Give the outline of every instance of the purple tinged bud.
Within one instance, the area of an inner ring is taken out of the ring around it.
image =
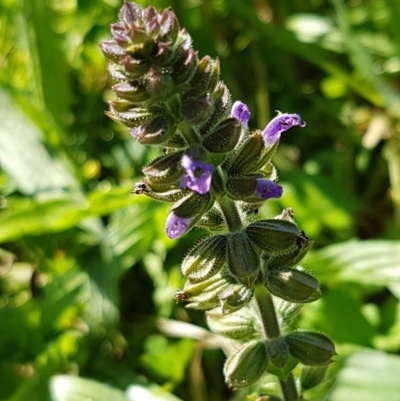
[[[167,236],[171,239],[175,239],[181,236],[187,231],[190,224],[192,220],[192,218],[183,218],[178,216],[173,212],[171,212],[168,217],[166,221],[166,232]]]
[[[250,118],[250,112],[248,106],[240,101],[237,101],[233,104],[231,112],[231,117],[234,117],[239,120],[239,121],[244,129],[248,129],[248,122]]]
[[[270,146],[276,143],[280,139],[281,133],[289,129],[294,126],[305,127],[306,124],[302,120],[300,116],[296,114],[280,113],[266,126],[262,133],[263,138],[266,146]]]
[[[123,23],[127,26],[131,25],[132,24],[140,17],[141,11],[140,7],[134,3],[133,3],[129,1],[125,1],[123,6],[121,10],[120,17]]]
[[[261,199],[265,200],[273,198],[280,198],[283,192],[283,190],[282,186],[278,185],[272,181],[271,181],[267,179],[259,178],[260,179],[256,179],[256,188],[255,192],[257,196]]]
[[[214,166],[210,164],[196,161],[194,160],[188,155],[184,155],[182,158],[181,164],[184,169],[186,173],[180,180],[179,184],[182,189],[188,188],[202,195],[208,193],[210,190],[212,177],[212,173],[214,170]]]

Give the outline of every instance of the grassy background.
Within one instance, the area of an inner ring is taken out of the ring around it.
[[[207,332],[203,313],[189,311],[174,303],[173,293],[184,284],[178,264],[188,248],[205,233],[194,231],[178,241],[170,241],[163,232],[167,206],[129,194],[141,173],[141,166],[156,156],[158,151],[139,146],[126,131],[103,116],[111,97],[104,59],[98,47],[99,41],[109,37],[109,24],[117,19],[120,0],[2,0],[0,10],[0,400],[18,401],[193,400],[246,400],[246,392],[232,392],[225,386],[221,371],[224,358],[220,341]],[[250,127],[262,129],[277,111],[299,113],[308,126],[285,133],[275,160],[285,192],[281,200],[269,203],[262,212],[271,217],[285,207],[293,207],[298,223],[316,243],[304,265],[322,281],[323,299],[305,307],[297,322],[300,327],[324,331],[337,343],[339,355],[326,384],[305,395],[308,400],[346,401],[399,400],[400,394],[400,63],[400,3],[396,0],[287,0],[283,1],[245,0],[155,0],[150,3],[158,8],[172,7],[192,37],[200,56],[207,54],[221,59],[222,76],[235,98],[246,102],[252,110]]]

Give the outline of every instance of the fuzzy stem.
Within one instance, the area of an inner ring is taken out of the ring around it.
[[[241,230],[243,225],[242,221],[235,203],[226,196],[224,196],[219,199],[219,204],[230,232],[236,232]]]
[[[280,337],[280,329],[272,297],[268,290],[261,284],[257,284],[255,287],[255,298],[260,312],[265,336],[269,339]],[[285,401],[298,401],[299,397],[297,391],[294,379],[293,373],[289,373],[287,381],[279,380],[283,396]]]

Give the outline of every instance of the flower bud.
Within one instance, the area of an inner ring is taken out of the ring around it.
[[[154,7],[150,6],[143,10],[143,20],[146,31],[151,39],[155,41],[156,41],[160,32],[159,14],[158,13]]]
[[[227,230],[225,220],[222,214],[217,208],[213,207],[213,208],[209,210],[206,214],[204,214],[197,224],[202,227],[212,230],[214,232],[221,231],[226,232]]]
[[[231,287],[221,293],[219,297],[221,301],[222,312],[225,314],[229,314],[238,310],[247,304],[252,298],[253,294],[252,290],[242,285],[238,284]]]
[[[320,333],[308,331],[295,331],[284,336],[285,341],[288,345],[290,354],[301,363],[305,365],[315,366],[328,364],[332,362],[331,358],[336,354],[334,343],[325,335]]]
[[[146,176],[149,181],[156,181],[165,185],[177,182],[183,173],[183,169],[181,166],[181,161],[183,154],[183,150],[175,152],[160,156],[147,165],[142,171]]]
[[[130,134],[137,139],[139,143],[147,145],[158,145],[162,144],[174,136],[176,126],[171,119],[164,115],[159,115],[152,120],[148,123],[139,126],[130,130]]]
[[[135,23],[136,20],[141,17],[142,10],[141,9],[138,5],[132,2],[128,1],[124,1],[124,3],[122,7],[119,15],[120,19],[125,25],[127,27]]]
[[[175,43],[178,37],[179,31],[180,29],[178,20],[174,12],[167,9],[162,12],[160,19],[160,29],[159,38],[161,41]]]
[[[110,111],[105,113],[109,117],[116,122],[124,125],[130,128],[134,128],[148,123],[154,119],[159,115],[159,112],[157,111],[141,108],[133,107],[132,104],[127,101],[123,100],[110,101]]]
[[[123,24],[119,23],[114,23],[110,25],[110,27],[111,33],[113,38],[118,45],[123,48],[128,48],[132,44],[131,41],[131,36],[126,28]]]
[[[268,361],[266,350],[266,345],[264,341],[253,340],[243,345],[226,360],[224,367],[224,373],[226,381],[230,387],[237,388],[242,387],[246,387],[258,380],[264,372]]]
[[[105,57],[109,60],[115,63],[119,63],[124,57],[126,53],[125,52],[123,48],[118,44],[117,44],[115,40],[105,40],[100,43],[100,48]]]
[[[198,60],[196,52],[191,48],[183,52],[177,59],[174,64],[171,76],[173,81],[177,85],[181,85],[187,83],[193,76],[196,70]]]
[[[183,190],[176,186],[176,187],[169,185],[161,186],[163,185],[154,185],[144,178],[143,180],[135,185],[133,193],[139,195],[143,194],[149,197],[157,200],[163,202],[176,202],[183,198],[191,193],[187,190]],[[155,187],[155,189],[152,188]]]
[[[198,63],[196,71],[193,77],[190,81],[189,86],[190,84],[190,94],[194,95],[195,94],[205,94],[208,92],[213,92],[214,88],[210,89],[210,82],[212,75],[216,74],[215,68],[212,67],[216,62],[208,56],[204,56]],[[213,77],[213,84],[216,83]],[[217,66],[219,70],[219,62]]]
[[[136,82],[132,81],[131,83],[125,82],[121,82],[113,85],[112,89],[115,94],[121,99],[126,100],[135,105],[145,105],[151,99],[151,95],[144,84],[144,83],[136,81]]]
[[[168,74],[164,74],[160,72],[153,68],[150,68],[146,75],[144,76],[143,81],[146,91],[150,96],[149,100],[146,104],[154,103],[154,102],[166,100],[170,95],[173,88],[173,84],[171,78]]]
[[[260,259],[258,254],[251,242],[243,232],[238,233],[231,233],[228,235],[227,250],[227,266],[229,271],[236,279],[247,287],[251,289],[260,271]]]
[[[125,73],[127,77],[131,80],[139,78],[148,72],[150,65],[150,64],[148,60],[139,60],[135,59],[129,55],[126,55],[119,63],[121,67],[123,67]]]
[[[207,89],[208,92],[212,92],[215,90],[216,86],[220,79],[220,62],[218,58],[216,58],[213,62],[211,67],[211,71]]]
[[[225,153],[230,151],[234,149],[238,142],[241,134],[241,126],[236,118],[231,117],[226,119],[219,124],[216,128],[203,139],[203,145],[209,152],[214,153]]]
[[[243,145],[238,149],[230,160],[227,169],[229,176],[240,176],[254,172],[263,167],[272,156],[276,148],[276,145],[268,149],[265,149],[263,139],[260,131],[257,131],[246,139]]]
[[[175,296],[178,302],[182,300],[191,302],[185,306],[187,308],[204,310],[205,309],[211,309],[219,306],[220,302],[219,295],[225,290],[231,286],[233,280],[223,270],[203,281],[193,283],[188,280],[185,284],[183,290],[178,292]]]
[[[229,314],[224,314],[221,308],[216,308],[206,312],[207,322],[210,329],[214,332],[230,338],[241,341],[247,341],[253,339],[256,334],[254,327],[258,322],[256,317],[250,308],[246,307],[241,308],[241,309]]]
[[[255,222],[249,225],[245,230],[247,235],[253,243],[265,251],[270,255],[280,255],[288,253],[295,249],[300,248],[305,244],[308,243],[308,239],[304,235],[294,223],[285,220],[273,219],[268,219]]]
[[[190,98],[184,99],[181,111],[183,118],[193,124],[199,125],[207,121],[211,114],[213,105],[208,94],[197,98]]]
[[[266,280],[266,284],[269,290],[272,294],[289,302],[298,303],[305,303],[314,301],[320,298],[319,287],[318,280],[312,275],[300,270],[294,269],[288,269],[286,270],[274,270],[267,273]]]
[[[225,235],[216,235],[208,238],[196,245],[183,260],[181,268],[184,275],[193,283],[204,280],[217,273],[225,263],[226,253],[226,244],[227,240]]]
[[[286,254],[273,256],[266,254],[263,255],[264,263],[265,268],[269,271],[278,270],[286,270],[289,268],[297,267],[297,266],[311,248],[313,244],[313,241],[309,241],[300,248],[295,248]]]
[[[231,106],[231,97],[229,91],[226,86],[222,81],[219,81],[214,91],[210,96],[213,103],[213,109],[212,114],[208,120],[201,126],[201,134],[204,136],[213,131],[217,125],[223,120],[229,117],[229,113]]]
[[[277,368],[283,368],[286,364],[289,358],[289,351],[288,347],[283,338],[273,338],[275,339],[268,340],[266,348],[269,361]]]
[[[230,197],[235,200],[242,200],[251,203],[257,203],[261,200],[265,200],[273,198],[279,198],[282,194],[284,188],[270,180],[255,175],[253,176],[232,177],[227,179],[226,188]]]
[[[307,390],[315,387],[319,384],[322,383],[325,378],[328,367],[328,365],[324,365],[320,366],[303,366],[301,373],[300,381],[302,389]]]

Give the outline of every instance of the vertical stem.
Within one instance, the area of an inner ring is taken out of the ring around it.
[[[263,284],[256,284],[255,289],[255,298],[261,315],[265,337],[268,339],[272,338],[276,338],[280,336],[280,328],[272,297]],[[219,204],[223,213],[229,229],[229,231],[233,232],[241,230],[243,225],[235,203],[225,196],[219,199]],[[289,373],[287,380],[285,381],[281,379],[279,381],[283,397],[285,401],[298,401],[299,399],[294,378],[293,373]]]
[[[226,196],[224,196],[219,200],[219,204],[230,232],[236,232],[242,230],[243,224],[236,206],[235,203]]]
[[[261,284],[257,284],[255,287],[255,298],[261,315],[264,332],[267,339],[276,338],[280,336],[280,329],[272,297],[267,289]],[[299,397],[297,391],[293,373],[291,372],[288,376],[287,380],[285,381],[281,379],[279,381],[283,397],[285,401],[298,401]]]

